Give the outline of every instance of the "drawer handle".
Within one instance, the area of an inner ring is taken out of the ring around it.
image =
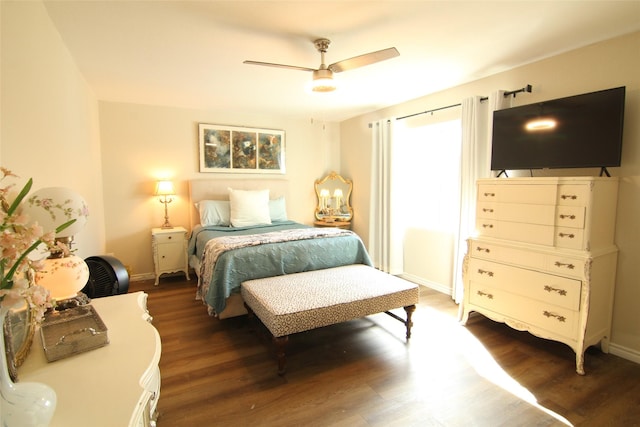
[[[495,197],[495,193],[485,192],[484,195],[486,197]]]
[[[482,224],[482,227],[485,228],[493,228],[493,225],[491,224]]]
[[[481,247],[477,246],[479,247],[476,247],[476,250],[480,252],[490,253],[490,249],[489,248],[485,248]]]
[[[550,312],[545,310],[546,311],[543,311],[544,316],[550,318],[555,318],[560,322],[564,322],[566,321],[566,317],[553,313]]]
[[[563,233],[561,232],[557,235],[562,238],[568,237],[568,238],[572,239],[576,236],[572,233]]]
[[[482,211],[485,212],[493,213],[494,211],[494,209],[490,208],[483,208]]]
[[[556,261],[555,264],[556,267],[565,267],[569,269],[574,269],[575,267],[573,264],[569,263],[563,263]]]
[[[493,277],[494,275],[494,273],[490,271],[479,269],[478,268],[477,272],[482,275],[482,274],[486,274],[490,277]]]
[[[564,195],[564,194],[560,196],[561,198],[565,200],[568,199],[575,200],[577,199],[577,195]]]
[[[552,292],[556,292],[560,295],[565,296],[567,295],[567,291],[563,289],[557,288],[547,285],[545,285],[544,288],[544,290],[551,293]]]
[[[172,236],[168,236],[168,239],[171,240],[172,238]]]
[[[493,295],[489,293],[486,293],[482,291],[477,291],[477,294],[482,297],[486,296],[489,299],[493,299]]]
[[[572,214],[561,214],[559,215],[560,219],[570,219],[572,220],[576,218],[576,216]]]

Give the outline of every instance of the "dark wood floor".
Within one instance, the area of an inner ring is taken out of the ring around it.
[[[152,281],[132,282],[130,292],[142,290],[149,294],[148,307],[162,339],[160,415],[158,427],[203,426],[540,426],[570,425],[581,426],[640,426],[640,365],[594,349],[588,351],[585,362],[586,376],[575,374],[575,354],[564,344],[545,341],[476,315],[465,328],[457,324],[457,307],[448,296],[423,288],[420,304],[414,316],[413,335],[409,344],[404,343],[404,325],[383,314],[294,335],[289,342],[288,373],[283,377],[276,375],[276,363],[268,341],[250,331],[245,317],[222,320],[209,317],[201,302],[195,300],[195,281],[164,277],[156,288]]]

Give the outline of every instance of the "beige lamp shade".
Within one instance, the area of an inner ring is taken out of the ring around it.
[[[36,273],[36,283],[50,291],[51,298],[59,301],[75,297],[80,290],[86,285],[90,275],[88,266],[82,258],[74,255],[60,258],[49,258],[44,261],[44,268]]]
[[[173,195],[175,194],[175,190],[172,181],[162,180],[161,181],[157,181],[155,195],[158,196],[168,196]]]

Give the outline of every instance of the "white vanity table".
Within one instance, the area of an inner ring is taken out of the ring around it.
[[[160,391],[160,374],[158,366],[161,352],[160,335],[150,322],[151,318],[146,309],[147,294],[143,292],[127,294],[94,299],[91,303],[108,329],[109,345],[50,363],[46,360],[39,332],[37,332],[29,355],[18,371],[19,382],[40,382],[51,386],[57,394],[57,405],[50,427],[94,426],[148,426],[153,424]]]

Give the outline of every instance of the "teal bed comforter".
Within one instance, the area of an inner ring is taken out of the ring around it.
[[[188,247],[189,257],[195,255],[200,261],[198,279],[198,294],[209,307],[210,314],[220,313],[225,309],[227,298],[234,293],[239,293],[241,283],[248,280],[353,264],[373,265],[362,241],[355,233],[343,230],[331,236],[265,243],[237,248],[222,252],[217,258],[210,274],[202,275],[206,267],[202,259],[208,241],[217,237],[238,236],[250,236],[263,239],[258,235],[286,230],[308,229],[313,228],[290,220],[267,225],[244,227],[196,226],[191,235]],[[202,283],[210,275],[210,280]]]

